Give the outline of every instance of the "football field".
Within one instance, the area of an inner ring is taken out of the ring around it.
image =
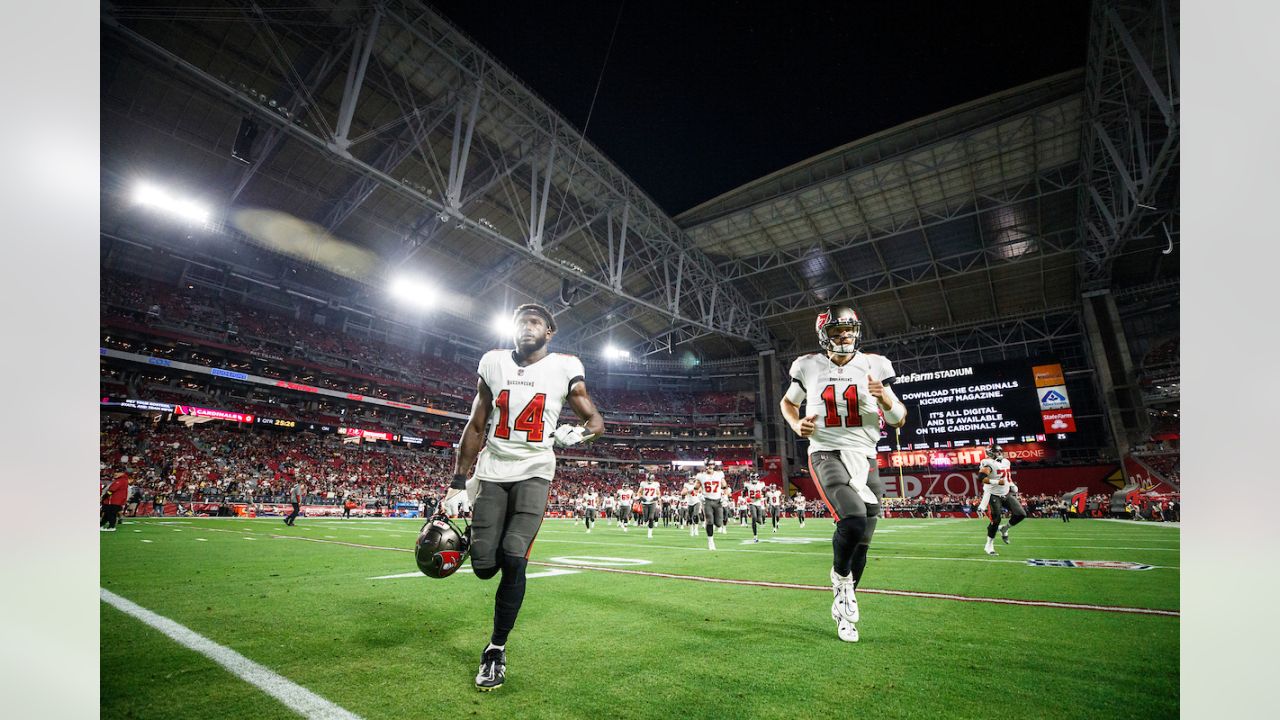
[[[472,682],[491,628],[496,579],[481,582],[466,570],[439,581],[418,574],[411,551],[421,520],[301,518],[290,528],[277,519],[130,518],[113,533],[101,533],[101,713],[104,718],[476,717],[549,718],[1046,717],[1170,717],[1178,714],[1180,532],[1176,527],[1111,521],[1029,519],[1011,532],[1012,544],[996,543],[999,557],[984,555],[985,521],[974,519],[881,519],[859,594],[861,642],[840,642],[830,615],[831,522],[785,520],[777,535],[762,527],[759,544],[735,521],[708,551],[705,533],[658,526],[650,540],[642,527],[626,533],[602,521],[590,535],[570,520],[546,520],[532,551],[526,600],[508,645],[507,683],[494,693],[477,693]]]

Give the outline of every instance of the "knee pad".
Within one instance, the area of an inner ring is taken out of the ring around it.
[[[857,516],[849,516],[843,518],[836,523],[836,532],[845,541],[851,544],[859,542],[865,534],[869,518]]]
[[[478,568],[473,566],[473,575],[479,579],[486,580],[496,576],[501,568],[500,566],[495,566],[488,568]]]

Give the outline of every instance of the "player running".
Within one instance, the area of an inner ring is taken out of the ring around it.
[[[600,499],[599,495],[594,489],[590,489],[582,496],[582,501],[584,512],[584,523],[586,527],[586,532],[590,533],[598,517],[598,512],[600,505]]]
[[[818,343],[824,352],[797,357],[790,369],[791,382],[780,404],[782,414],[796,434],[809,440],[809,470],[821,497],[836,521],[831,576],[834,598],[832,613],[840,640],[857,643],[859,612],[855,592],[865,567],[868,549],[880,513],[883,488],[874,458],[880,434],[880,417],[895,428],[904,425],[907,410],[891,391],[895,371],[886,357],[859,351],[863,325],[854,311],[846,306],[827,306],[817,317],[815,325]],[[803,401],[805,414],[799,412]]]
[[[722,535],[726,532],[723,499],[728,495],[722,465],[719,460],[707,460],[703,471],[696,476],[702,493],[706,532],[708,537],[708,546],[709,550],[715,550],[714,535],[717,528]]]
[[[979,476],[984,486],[984,495],[978,511],[986,510],[990,522],[987,528],[987,537],[984,549],[988,555],[998,555],[993,545],[997,528],[1004,543],[1009,544],[1009,530],[1026,518],[1026,513],[1016,496],[1017,489],[1012,480],[1010,464],[1001,447],[993,443],[985,451],[986,456],[980,463]],[[1004,510],[1008,510],[1011,516],[1009,522],[1003,525],[999,525]]]
[[[639,494],[642,507],[642,516],[640,521],[648,526],[647,537],[652,538],[654,525],[658,517],[661,489],[658,481],[646,472],[641,470],[639,486]]]
[[[742,498],[750,516],[753,539],[754,544],[759,542],[758,527],[763,524],[763,507],[765,491],[765,486],[756,473],[751,473],[743,488]]]
[[[485,353],[479,363],[477,389],[470,417],[459,442],[452,482],[444,502],[467,489],[468,474],[474,470],[473,520],[469,547],[474,576],[487,580],[501,572],[502,577],[496,591],[493,628],[490,642],[485,646],[474,685],[481,691],[493,691],[504,684],[506,667],[505,646],[524,599],[528,558],[545,512],[557,462],[552,445],[569,446],[602,436],[606,425],[587,392],[582,362],[574,356],[548,352],[547,347],[557,328],[551,312],[541,305],[527,304],[517,307],[513,316],[515,350],[495,350]],[[556,425],[562,406],[567,402],[585,426]]]
[[[628,526],[632,518],[632,502],[635,495],[635,490],[631,488],[629,484],[623,484],[625,485],[617,491],[617,519],[618,525],[625,533],[629,530]]]
[[[794,500],[796,508],[796,514],[800,528],[804,528],[805,522],[806,505],[807,501],[802,492],[797,491]]]
[[[690,537],[696,537],[697,531],[697,510],[702,501],[700,496],[701,488],[696,477],[689,477],[681,491],[681,496],[686,504],[683,510],[683,522],[690,527]]]
[[[772,532],[776,534],[778,531],[782,508],[782,491],[775,486],[770,486],[770,488],[765,494],[765,499],[772,526]]]

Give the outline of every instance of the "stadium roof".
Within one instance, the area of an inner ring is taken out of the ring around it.
[[[559,313],[561,346],[592,353],[609,340],[640,355],[689,348],[706,359],[809,346],[813,309],[828,300],[851,300],[863,313],[873,339],[1057,310],[1079,302],[1085,233],[1080,233],[1085,180],[1098,174],[1086,151],[1099,143],[1082,125],[1096,71],[1066,73],[975,101],[873,135],[789,167],[671,218],[558,112],[443,17],[416,0],[392,0],[383,4],[204,4],[187,8],[105,3],[102,16],[103,231],[184,251],[183,240],[130,205],[131,183],[148,178],[208,199],[219,210],[215,231],[282,250],[294,242],[296,265],[330,267],[323,248],[347,244],[373,253],[377,262],[350,282],[336,275],[321,289],[326,303],[396,320],[382,293],[389,277],[404,270],[431,279],[448,291],[436,328],[484,343],[493,311],[531,300],[552,304]],[[1102,245],[1108,283],[1139,284],[1177,277],[1177,264],[1158,255],[1165,239],[1147,222],[1124,227],[1148,240],[1141,254]],[[1176,141],[1172,177],[1143,198],[1176,209]],[[257,128],[247,165],[231,157],[246,118]],[[242,221],[246,207],[279,211],[256,225]]]

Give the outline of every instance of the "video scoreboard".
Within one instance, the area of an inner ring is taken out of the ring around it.
[[[899,374],[892,388],[908,410],[907,422],[901,432],[902,449],[948,448],[989,443],[1038,442],[1076,430],[1061,365],[1054,361],[1024,359],[951,368],[925,372]]]

